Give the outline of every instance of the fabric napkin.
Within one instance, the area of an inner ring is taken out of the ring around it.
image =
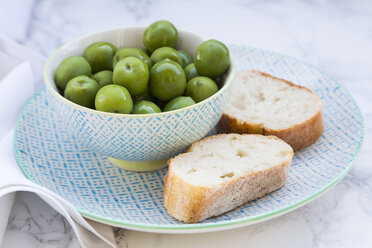
[[[87,221],[75,210],[73,206],[58,195],[28,180],[23,174],[19,168],[15,159],[13,147],[14,127],[18,115],[26,101],[42,86],[41,74],[45,59],[26,48],[19,45],[5,36],[0,35],[0,211],[0,247],[2,242],[3,236],[8,220],[10,211],[17,191],[25,191],[35,193],[66,218],[71,225],[80,243],[84,247],[116,247],[112,227],[92,221]]]

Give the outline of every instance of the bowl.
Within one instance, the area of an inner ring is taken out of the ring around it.
[[[85,146],[108,157],[113,164],[121,168],[134,171],[147,171],[159,169],[165,167],[167,159],[183,151],[192,143],[206,136],[215,126],[219,120],[230,96],[230,87],[235,71],[234,61],[232,57],[230,66],[224,76],[224,84],[216,94],[194,105],[182,109],[154,114],[141,115],[119,114],[98,111],[78,105],[64,98],[59,92],[54,81],[54,72],[61,61],[67,57],[74,55],[82,55],[85,47],[94,42],[101,41],[110,42],[119,48],[126,47],[142,47],[142,36],[146,27],[135,27],[131,28],[119,28],[87,35],[73,40],[60,47],[49,58],[44,69],[44,79],[48,94],[48,98],[60,117],[66,128],[70,132]],[[182,49],[194,55],[196,48],[205,40],[199,36],[190,32],[179,30],[179,41],[177,49]]]

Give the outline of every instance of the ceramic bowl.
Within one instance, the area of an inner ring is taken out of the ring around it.
[[[87,108],[76,104],[66,99],[58,92],[54,80],[54,73],[56,68],[62,60],[69,56],[76,55],[82,55],[85,48],[90,44],[97,41],[105,41],[110,42],[119,48],[126,47],[142,47],[142,36],[145,28],[120,28],[96,33],[78,38],[63,45],[50,56],[44,68],[44,79],[49,97],[66,128],[70,132],[84,145],[91,149],[108,157],[113,164],[122,168],[135,171],[145,171],[158,169],[166,166],[166,160],[183,151],[192,143],[206,136],[214,127],[220,118],[230,95],[230,86],[234,73],[234,62],[232,58],[230,67],[225,74],[223,87],[217,93],[205,100],[189,107],[173,111],[155,114],[141,115],[120,114],[103,112]],[[179,30],[179,43],[177,49],[182,49],[194,55],[196,49],[204,40],[198,35],[185,31]]]

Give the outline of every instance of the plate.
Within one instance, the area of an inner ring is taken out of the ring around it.
[[[25,175],[34,182],[47,188],[60,195],[69,202],[85,217],[115,226],[142,231],[164,233],[191,233],[224,230],[263,221],[296,209],[325,192],[341,180],[349,170],[360,149],[363,137],[363,123],[359,108],[348,92],[330,76],[309,65],[290,57],[260,49],[243,46],[231,45],[230,50],[236,60],[237,70],[254,69],[260,70],[310,88],[323,100],[325,130],[323,135],[315,144],[295,154],[286,186],[261,199],[253,201],[223,215],[194,224],[185,224],[168,215],[162,203],[163,181],[166,170],[138,173],[121,170],[112,165],[105,156],[94,152],[79,144],[63,125],[49,102],[45,88],[36,94],[25,106],[18,119],[15,132],[15,154],[19,165]]]

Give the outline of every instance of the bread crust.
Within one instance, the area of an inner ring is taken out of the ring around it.
[[[277,136],[286,142],[296,151],[307,147],[314,143],[322,134],[324,129],[323,121],[322,106],[317,113],[309,119],[304,122],[294,125],[285,129],[271,129],[264,126],[258,125],[241,120],[238,119],[234,116],[224,113],[216,127],[218,133],[222,133],[257,134]],[[269,74],[253,70],[250,72],[254,72],[266,77],[281,81],[293,87],[305,90],[316,96],[321,104],[320,98],[308,88],[294,84],[286,80],[269,75]]]
[[[194,223],[199,222],[207,218],[220,215],[237,207],[242,205],[247,202],[260,198],[280,188],[285,184],[290,166],[293,156],[292,150],[291,158],[287,161],[264,170],[246,175],[226,181],[217,185],[212,186],[198,186],[187,182],[175,173],[172,163],[173,159],[168,160],[169,168],[165,177],[163,201],[168,213],[177,219],[187,223]],[[191,145],[187,152],[191,151],[196,143],[204,141],[202,140]],[[204,139],[210,139],[224,134],[211,136]],[[274,136],[268,136],[273,139],[279,139]],[[184,155],[181,154],[176,157]]]

